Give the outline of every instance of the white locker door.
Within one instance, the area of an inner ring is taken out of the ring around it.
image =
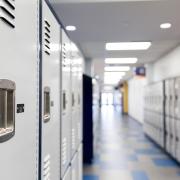
[[[62,90],[61,88],[62,97],[61,124],[61,176],[63,177],[65,173],[65,172],[68,167],[70,163],[71,157],[71,83],[70,85],[71,76],[70,72],[71,70],[70,66],[71,66],[70,52],[71,48],[70,45],[70,41],[69,39],[63,30],[62,31],[62,63],[61,61],[62,67]]]
[[[78,146],[82,141],[82,134],[83,130],[82,119],[82,115],[83,103],[82,105],[83,101],[82,85],[83,81],[82,83],[83,63],[83,59],[81,55],[79,55],[78,60],[78,69],[77,67],[78,71],[77,80],[78,81],[77,98],[78,99],[77,106],[78,121],[77,123],[78,129],[77,127],[78,131]]]
[[[180,79],[179,77],[175,79],[175,84],[174,88],[175,94],[175,101],[174,105],[175,109],[174,108],[175,120],[175,125],[174,129],[175,135],[175,156],[178,160],[179,147],[180,133],[180,126],[179,128],[180,122]]]
[[[170,120],[171,120],[170,115],[170,93],[171,95],[170,90],[170,80],[166,80],[165,83],[165,122],[166,138],[166,148],[167,152],[171,153],[170,152],[171,144],[171,137]]]
[[[61,179],[64,180],[71,180],[71,173],[72,175],[71,171],[71,167],[69,165],[68,168],[63,178]]]
[[[81,143],[78,151],[78,179],[76,180],[82,180],[83,178],[83,158],[82,149],[82,145]]]
[[[71,126],[72,124],[71,129],[72,127],[71,132],[71,157],[73,157],[77,149],[77,118],[77,90],[78,86],[76,78],[77,76],[77,67],[76,63],[77,57],[76,52],[73,51],[74,48],[72,48],[71,69]],[[72,46],[70,47],[77,47],[73,44],[71,44]]]
[[[43,53],[42,60],[42,179],[44,180],[48,179],[59,180],[60,178],[60,50],[60,27],[58,23],[54,17],[45,1],[43,1],[42,16],[42,49]]]
[[[38,149],[37,145],[38,113],[38,65],[38,7],[38,0],[26,0],[6,1],[0,0],[0,55],[0,162],[0,180],[33,180],[37,179],[37,149]]]
[[[71,169],[71,180],[78,180],[78,154],[76,151],[76,153],[73,159],[72,158]]]

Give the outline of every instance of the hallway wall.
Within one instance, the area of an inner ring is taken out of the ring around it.
[[[129,115],[141,123],[143,123],[144,111],[143,113],[144,103],[144,87],[146,83],[146,79],[144,78],[137,78],[135,77],[128,81],[129,89],[129,96],[128,100],[129,108]]]
[[[143,123],[143,119],[144,113],[143,114],[144,102],[144,85],[148,83],[156,82],[168,78],[180,76],[180,46],[178,46],[167,54],[154,63],[146,65],[147,73],[147,79],[139,79],[135,78],[135,77],[128,81],[129,87],[129,111],[129,115],[140,122]]]
[[[147,75],[148,81],[149,83],[154,82],[156,82],[165,79],[173,77],[180,76],[180,46],[178,46],[167,54],[154,63],[149,65],[147,65]]]

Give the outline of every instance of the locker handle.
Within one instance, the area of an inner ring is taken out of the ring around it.
[[[176,141],[179,142],[179,137],[176,137]]]
[[[74,107],[75,103],[74,93],[72,93],[72,107]]]
[[[178,100],[178,96],[176,94],[175,96],[175,100],[177,101]]]
[[[65,96],[67,96],[65,90],[63,93],[63,110],[66,110],[67,101],[67,97]]]
[[[1,143],[6,141],[13,137],[15,133],[15,91],[16,87],[14,82],[9,80],[3,79],[1,79],[0,82],[0,141]]]
[[[45,87],[44,90],[44,117],[43,118],[45,123],[49,121],[50,121],[50,108],[51,104],[50,99],[50,88],[49,87]]]

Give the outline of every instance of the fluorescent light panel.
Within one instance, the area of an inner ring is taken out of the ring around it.
[[[107,66],[103,69],[106,71],[111,72],[115,72],[128,71],[130,70],[130,67],[128,66]]]
[[[136,58],[106,58],[105,61],[106,64],[134,64],[139,60]]]
[[[151,42],[120,42],[118,43],[106,43],[106,50],[112,51],[113,50],[146,50],[150,48],[151,44]]]

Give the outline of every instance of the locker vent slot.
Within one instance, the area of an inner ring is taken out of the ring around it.
[[[15,9],[14,0],[0,0],[0,20],[10,27],[13,28],[15,28]]]
[[[49,154],[44,158],[43,165],[43,179],[46,180],[50,180],[50,155]]]
[[[8,140],[14,135],[15,129],[15,87],[15,83],[9,80],[1,79],[0,82],[0,142],[3,142]]]
[[[72,149],[73,149],[77,148],[75,146],[75,129],[73,127],[72,132]]]
[[[78,139],[81,140],[81,123],[79,121],[78,126]]]
[[[67,161],[67,140],[65,137],[62,142],[62,164],[65,165]]]
[[[64,43],[62,47],[62,58],[63,56],[62,61],[62,65],[65,66],[66,66],[66,61],[67,55],[66,48],[66,44]]]
[[[44,22],[44,50],[47,55],[50,55],[51,53],[51,48],[50,50],[51,43],[50,38],[51,40],[51,30],[50,29],[51,27],[48,21],[46,19]]]

